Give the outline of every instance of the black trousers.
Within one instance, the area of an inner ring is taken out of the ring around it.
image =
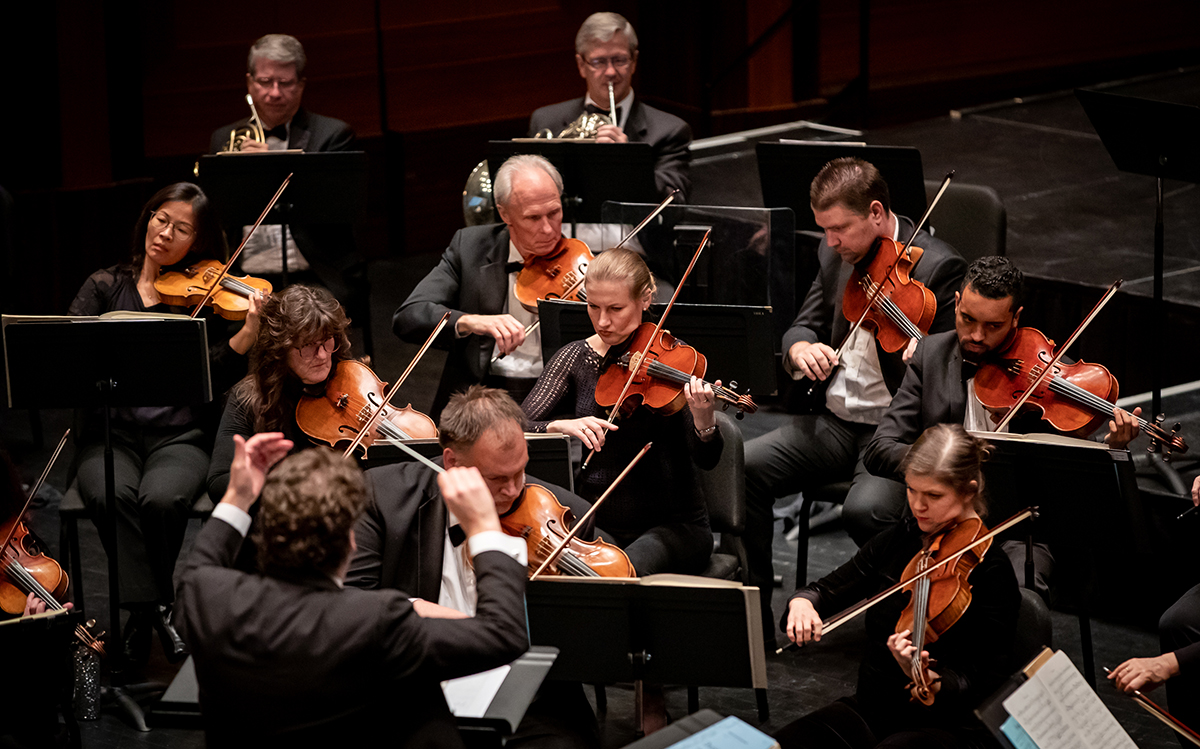
[[[1159,622],[1159,633],[1163,653],[1172,652],[1200,641],[1200,584],[1192,588],[1164,613]],[[1200,674],[1181,669],[1181,673],[1166,682],[1168,704],[1167,708],[1171,714],[1194,731],[1200,732]],[[1181,736],[1180,742],[1185,748],[1194,746]]]
[[[118,558],[121,603],[126,606],[148,603],[171,603],[174,598],[173,574],[183,541],[189,512],[203,489],[209,463],[205,434],[199,428],[157,429],[113,426],[114,480],[116,511],[116,551]],[[107,535],[105,506],[104,444],[102,440],[88,442],[81,447],[77,483],[83,500],[91,510],[108,554],[114,553]]]

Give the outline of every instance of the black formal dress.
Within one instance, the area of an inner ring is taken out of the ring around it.
[[[368,286],[365,261],[358,249],[351,224],[316,224],[304,221],[302,217],[293,217],[288,229],[319,283],[330,291],[346,308],[350,316],[360,321],[367,321],[366,307]],[[354,133],[345,121],[312,113],[301,107],[291,121],[288,132],[288,148],[311,152],[333,152],[354,150]],[[230,133],[233,129],[247,125],[249,117],[216,129],[211,136],[209,153],[217,153],[227,145]],[[225,228],[233,248],[241,242],[242,230],[240,225],[230,225]],[[262,207],[256,205],[250,213],[256,214]],[[304,280],[302,276],[291,281]]]
[[[908,679],[885,644],[894,631],[909,596],[896,593],[864,614],[868,641],[860,667],[856,694],[784,727],[776,736],[783,747],[857,749],[874,746],[890,736],[889,747],[969,747],[974,742],[990,742],[987,732],[971,712],[1000,685],[1014,667],[1004,646],[1014,635],[1021,598],[1013,571],[1004,555],[988,553],[969,575],[972,601],[959,620],[926,648],[942,681],[932,707],[909,701]],[[807,597],[823,620],[899,582],[905,566],[922,548],[923,536],[914,518],[907,518],[866,542],[854,558],[825,577],[797,591],[791,598]],[[786,628],[786,611],[779,623]]]
[[[688,148],[692,139],[692,130],[684,120],[643,103],[635,96],[623,130],[630,142],[649,143],[655,155],[655,182],[658,191],[663,198],[673,189],[681,190],[676,202],[686,202],[690,191],[690,152]],[[557,134],[586,111],[583,97],[538,108],[531,116],[528,135],[532,137],[545,127]]]
[[[164,407],[114,409],[113,436],[117,547],[121,604],[127,606],[157,602],[167,604],[174,599],[173,573],[183,540],[189,511],[202,492],[208,467],[215,417],[214,404],[194,404]],[[132,272],[122,265],[96,271],[86,280],[70,306],[69,315],[92,316],[114,311],[190,314],[190,309],[160,304],[145,308]],[[77,436],[76,472],[81,498],[93,511],[93,520],[101,530],[105,527],[104,417],[99,411],[82,414],[83,427]],[[246,359],[228,346],[234,327],[206,310],[205,315],[214,395],[218,397],[246,372]],[[189,255],[179,267],[195,260]]]
[[[257,575],[230,569],[243,539],[237,529],[222,519],[211,520],[200,532],[181,580],[176,617],[194,656],[208,746],[337,745],[359,738],[387,737],[392,744],[405,747],[463,747],[438,682],[496,667],[516,659],[528,647],[522,602],[525,567],[503,552],[486,551],[473,558],[480,598],[475,618],[460,620],[423,619],[415,613],[405,594],[395,590],[368,591],[341,587],[326,575],[298,575],[289,579]]]
[[[577,482],[580,495],[592,502],[601,495],[648,441],[653,447],[596,512],[597,524],[625,550],[639,576],[662,572],[695,573],[702,571],[712,552],[712,537],[703,492],[694,469],[711,470],[718,462],[725,444],[719,431],[707,443],[697,436],[689,407],[671,415],[660,415],[640,406],[632,415],[618,419],[619,430],[608,433],[604,448],[594,455]],[[604,418],[607,412],[596,403],[595,392],[600,373],[627,349],[629,343],[611,349],[603,358],[584,339],[569,344],[554,355],[523,405],[532,431],[544,432],[560,404],[572,404],[574,418],[589,416]]]
[[[842,520],[853,539],[861,546],[874,534],[896,522],[906,511],[904,486],[896,481],[871,475],[862,464],[862,453],[876,429],[875,421],[848,421],[828,412],[792,416],[782,427],[748,442],[745,447],[747,508],[745,540],[751,583],[769,592],[773,584],[772,544],[774,521],[772,510],[775,499],[829,483],[852,480],[844,505]],[[823,239],[818,249],[819,271],[781,345],[785,357],[796,342],[824,343],[836,349],[846,337],[851,324],[842,312],[842,297],[853,270]],[[931,334],[954,328],[954,293],[959,289],[967,264],[953,247],[921,231],[912,243],[926,250],[913,275],[936,295],[938,308],[930,330]],[[875,342],[875,350],[886,389],[894,394],[905,374],[901,351],[887,353]],[[909,219],[899,216],[898,240],[908,244],[914,228]],[[769,596],[762,596],[764,624],[772,619]],[[868,255],[860,265],[868,264],[874,255]],[[769,644],[775,634],[765,631]]]

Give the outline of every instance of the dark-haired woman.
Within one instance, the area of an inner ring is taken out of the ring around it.
[[[339,362],[352,357],[347,332],[350,322],[339,302],[326,289],[294,284],[272,295],[261,307],[258,338],[251,354],[249,374],[233,387],[221,418],[208,477],[209,496],[222,496],[227,486],[234,450],[233,435],[248,438],[256,432],[280,431],[294,443],[294,452],[310,446],[311,442],[298,428],[295,418],[296,407],[302,395],[320,395]]]
[[[124,638],[126,657],[139,664],[148,658],[152,628],[157,629],[169,659],[176,660],[185,655],[185,646],[170,624],[175,562],[181,548],[189,511],[203,487],[208,468],[211,431],[204,428],[214,420],[200,403],[175,406],[114,409],[113,429],[116,515],[116,551],[119,560],[121,606],[131,611]],[[202,189],[191,183],[176,183],[157,192],[144,207],[134,230],[132,256],[128,262],[96,271],[87,279],[69,307],[70,315],[91,316],[117,311],[190,314],[190,309],[164,305],[153,285],[161,271],[182,268],[198,260],[224,257],[225,244],[218,220]],[[246,323],[236,327],[205,311],[214,394],[223,392],[245,372],[245,355],[257,335],[259,298],[251,299]],[[78,483],[82,499],[94,509],[93,517],[99,528],[104,528],[104,429],[97,414],[88,414],[79,440]]]
[[[868,641],[860,669],[856,693],[789,724],[775,735],[781,746],[811,749],[865,749],[877,747],[953,749],[992,745],[991,737],[971,712],[1018,666],[1007,663],[1021,598],[1011,563],[997,546],[969,574],[972,599],[962,617],[919,654],[932,684],[934,703],[930,706],[910,700],[913,660],[912,624],[898,622],[909,596],[896,593],[864,614]],[[825,577],[796,591],[790,601],[784,625],[789,639],[799,644],[820,640],[823,619],[851,607],[898,582],[911,559],[942,532],[983,513],[981,464],[988,448],[958,425],[942,424],[929,429],[915,442],[902,466],[911,516],[867,541],[854,558]]]

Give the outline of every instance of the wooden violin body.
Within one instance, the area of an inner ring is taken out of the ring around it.
[[[1080,361],[1071,364],[1056,363],[1053,373],[1045,378],[1025,404],[1058,430],[1065,433],[1089,434],[1111,415],[1119,394],[1118,382],[1104,366]],[[1044,370],[1054,355],[1054,343],[1038,330],[1026,327],[1016,329],[1011,343],[978,369],[974,379],[976,393],[981,403],[991,411],[1004,411],[1012,406]]]
[[[631,411],[639,405],[644,405],[654,411],[669,414],[676,413],[687,404],[684,388],[692,376],[703,379],[707,368],[706,358],[694,348],[676,339],[665,329],[654,337],[656,326],[652,323],[642,323],[632,335],[627,352],[617,359],[615,366],[611,366],[601,374],[596,387],[596,403],[605,408],[612,407],[618,399],[631,371],[636,370],[622,405],[623,411]],[[757,406],[749,395],[739,394],[724,386],[713,386],[714,393],[720,400],[737,408],[739,417],[745,412],[755,413]],[[649,349],[645,349],[653,336],[653,342]]]
[[[526,260],[516,279],[514,292],[517,298],[528,311],[537,312],[539,299],[563,299],[582,300],[586,298],[582,284],[588,265],[595,257],[584,241],[571,238],[561,238],[554,252],[544,256],[536,256]]]
[[[912,663],[913,683],[911,687],[913,698],[927,705],[933,704],[934,696],[921,655],[926,645],[934,642],[960,619],[971,603],[971,587],[968,578],[972,570],[979,564],[991,543],[990,539],[958,557],[955,561],[908,585],[904,589],[911,592],[911,597],[898,619],[895,632],[912,631],[911,638],[915,650]],[[961,551],[985,536],[989,529],[976,517],[964,520],[931,539],[928,546],[911,559],[902,575],[901,580],[911,579],[946,557]]]
[[[215,260],[208,259],[196,262],[182,271],[169,271],[161,273],[155,281],[155,288],[164,303],[175,306],[191,306],[199,303],[208,293],[224,265]],[[260,291],[267,296],[273,291],[272,286],[268,281],[249,276],[237,277],[227,275],[221,280],[220,288],[213,292],[208,302],[219,316],[229,320],[244,320],[249,312],[249,298]]]
[[[568,521],[572,519],[570,510],[561,504],[550,490],[535,484],[526,484],[524,491],[515,508],[501,517],[501,528],[509,535],[527,540],[529,572],[533,573],[558,546],[569,530]],[[635,577],[636,573],[626,554],[620,548],[598,539],[592,543],[573,537],[559,556],[542,574],[588,577]]]
[[[28,594],[33,593],[41,599],[47,592],[59,602],[64,602],[69,582],[68,576],[57,562],[44,554],[23,522],[17,522],[8,546],[3,551],[3,556],[0,561],[6,574],[0,577],[0,609],[11,615],[21,615],[24,611]],[[7,535],[8,528],[4,527],[3,532]]]
[[[383,404],[387,383],[380,381],[371,369],[359,361],[347,360],[338,363],[334,376],[327,384],[323,395],[319,397],[303,397],[297,405],[296,420],[300,429],[312,439],[334,446],[341,442],[351,442],[361,432],[363,427]],[[363,436],[361,443],[364,455],[368,447],[381,441],[437,438],[437,427],[427,415],[413,409],[411,405],[403,408],[387,406],[371,432]]]
[[[843,314],[852,324],[862,318],[862,327],[873,332],[884,351],[894,353],[906,347],[913,338],[919,338],[928,333],[937,311],[937,301],[934,293],[912,276],[914,267],[925,251],[919,247],[909,247],[887,238],[880,238],[872,259],[863,271],[855,268],[844,290],[842,304]]]

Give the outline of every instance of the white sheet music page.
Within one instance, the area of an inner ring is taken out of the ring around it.
[[[1030,679],[1003,702],[1004,707],[1020,724],[1040,749],[1137,749],[1136,745],[1063,652],[1059,651],[1036,672]]]
[[[441,686],[451,712],[457,717],[482,718],[512,668],[509,664],[479,673],[442,682]]]

